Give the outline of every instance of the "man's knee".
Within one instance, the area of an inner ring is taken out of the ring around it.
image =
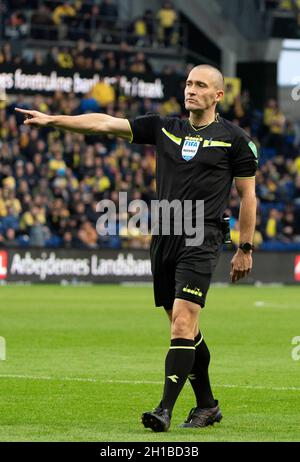
[[[181,338],[194,339],[195,335],[195,330],[198,324],[198,318],[200,307],[194,303],[183,300],[176,299],[174,305],[173,309],[172,324],[172,338]]]
[[[172,320],[172,338],[189,338],[194,339],[194,329],[193,325],[188,317],[180,315],[181,316],[179,316]]]

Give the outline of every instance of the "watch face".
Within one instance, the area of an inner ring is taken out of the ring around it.
[[[252,245],[249,243],[245,243],[242,245],[242,249],[245,251],[249,251],[252,250]]]

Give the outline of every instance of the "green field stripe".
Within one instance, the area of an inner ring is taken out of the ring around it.
[[[192,386],[187,382],[174,409],[170,433],[156,435],[142,427],[139,420],[141,413],[153,408],[160,400],[163,387],[165,357],[170,345],[169,323],[163,309],[155,308],[152,288],[141,286],[125,287],[118,285],[70,286],[46,285],[18,286],[0,286],[0,336],[6,339],[6,360],[0,361],[0,417],[1,421],[0,441],[149,441],[209,441],[299,441],[300,413],[294,410],[300,408],[300,383],[299,374],[300,360],[296,360],[294,338],[300,334],[299,286],[211,286],[204,315],[201,321],[201,332],[211,352],[211,384],[225,417],[220,425],[194,432],[178,428],[195,402]]]

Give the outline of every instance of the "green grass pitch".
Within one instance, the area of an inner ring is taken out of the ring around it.
[[[4,286],[0,288],[0,335],[6,339],[6,360],[0,361],[0,441],[93,441],[104,442],[127,441],[159,442],[244,441],[300,441],[300,361],[292,360],[292,339],[300,334],[300,289],[296,287],[211,287],[206,306],[200,317],[201,326],[212,355],[210,371],[213,390],[220,404],[224,417],[221,423],[208,428],[195,430],[177,428],[195,404],[190,384],[186,384],[175,406],[170,432],[159,435],[143,428],[140,422],[140,415],[158,404],[162,390],[164,359],[169,346],[169,325],[163,310],[153,307],[152,287],[99,286],[83,287],[46,286]]]

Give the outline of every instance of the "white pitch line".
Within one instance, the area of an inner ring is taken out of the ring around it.
[[[298,305],[288,304],[277,304],[269,302],[259,301],[257,301],[253,303],[255,307],[264,308],[274,308],[289,309],[298,308]]]
[[[0,374],[0,378],[14,378],[18,379],[39,380],[46,380],[51,381],[55,380],[62,381],[69,381],[88,382],[97,382],[98,380],[94,378],[87,378],[67,377],[61,377],[41,376],[24,375],[6,374]]]
[[[0,374],[0,378],[11,378],[15,379],[36,380],[59,381],[70,381],[79,382],[100,383],[123,384],[132,384],[141,385],[146,384],[163,385],[163,381],[141,381],[119,380],[103,380],[95,378],[65,377],[38,376],[28,375],[2,374]],[[214,387],[219,388],[229,388],[248,389],[252,389],[278,391],[300,391],[300,387],[273,387],[258,385],[248,385],[226,384],[215,384]]]

